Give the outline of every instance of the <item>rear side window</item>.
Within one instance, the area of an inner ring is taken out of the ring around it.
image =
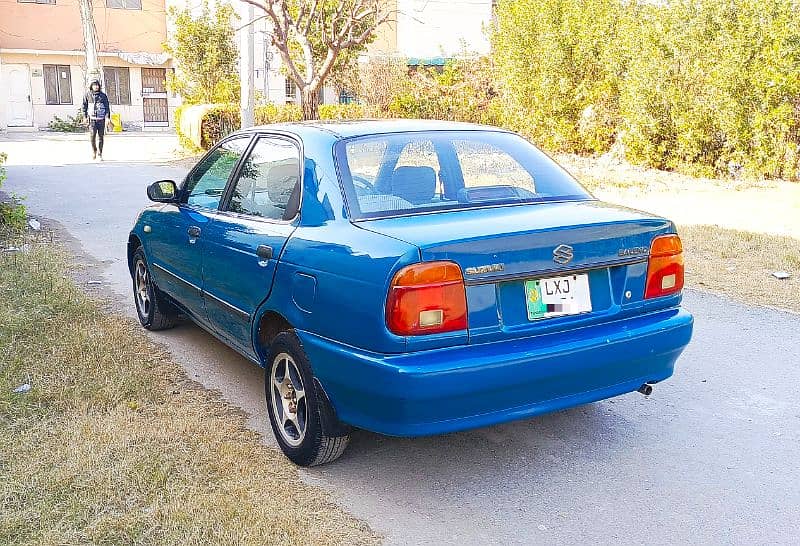
[[[518,135],[496,131],[430,131],[369,136],[339,141],[336,150],[344,190],[351,216],[357,219],[413,214],[425,212],[560,200],[592,199],[590,195],[574,179],[543,153]]]
[[[236,213],[276,220],[291,220],[295,215],[299,204],[300,154],[298,147],[285,139],[260,137],[243,163],[226,210]]]
[[[251,136],[244,136],[226,141],[216,148],[199,163],[187,180],[184,190],[186,203],[193,206],[216,209],[218,206],[229,178],[236,165],[250,142]]]

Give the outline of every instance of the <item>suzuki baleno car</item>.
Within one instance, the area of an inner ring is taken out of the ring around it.
[[[672,221],[597,201],[552,160],[517,134],[491,127],[435,121],[396,120],[290,124],[258,127],[231,134],[206,154],[179,185],[163,180],[149,186],[147,195],[157,203],[142,211],[129,237],[128,252],[136,306],[143,327],[153,330],[172,327],[178,314],[185,315],[265,370],[266,403],[274,434],[284,453],[299,466],[331,462],[344,451],[353,426],[396,437],[439,434],[525,418],[634,391],[649,393],[652,384],[671,377],[676,360],[691,338],[693,319],[680,305],[684,274],[681,242]]]

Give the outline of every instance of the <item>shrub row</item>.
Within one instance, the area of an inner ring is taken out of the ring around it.
[[[226,136],[241,126],[240,108],[238,104],[211,105],[204,113],[201,120],[201,148],[207,149]],[[279,105],[271,104],[259,105],[254,108],[255,125],[297,121],[302,120],[302,111],[299,105],[291,104]],[[367,107],[357,104],[324,104],[319,107],[320,119],[326,120],[343,119],[361,119],[373,116],[374,112]],[[175,117],[180,141],[185,147],[195,148],[189,136],[182,133],[180,120],[183,113],[183,108],[178,108]]]
[[[507,0],[499,3],[492,32],[493,52],[504,120],[513,128],[521,131],[549,150],[601,154],[617,143],[632,162],[668,169],[678,169],[699,174],[718,174],[743,168],[754,176],[800,178],[800,12],[796,0],[672,0],[666,3],[649,0]]]

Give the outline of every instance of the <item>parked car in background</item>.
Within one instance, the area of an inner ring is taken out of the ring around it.
[[[681,242],[670,220],[600,202],[541,151],[516,134],[492,127],[435,121],[396,120],[288,124],[258,127],[231,134],[205,155],[180,184],[160,180],[147,189],[154,204],[142,212],[129,236],[128,253],[137,311],[143,326],[152,330],[171,327],[180,312],[265,369],[266,400],[274,435],[285,454],[299,466],[331,462],[345,450],[352,427],[400,437],[439,434],[521,419],[638,390],[649,395],[653,384],[672,376],[674,364],[692,335],[692,316],[680,306],[684,274]]]

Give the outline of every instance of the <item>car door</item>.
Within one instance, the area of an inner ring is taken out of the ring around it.
[[[206,309],[212,325],[219,333],[244,350],[252,352],[251,321],[257,308],[269,296],[278,259],[288,238],[295,229],[299,213],[301,178],[301,153],[299,145],[291,139],[279,136],[260,135],[239,168],[219,212],[207,227],[208,236],[204,238],[203,284]]]
[[[211,217],[216,213],[228,181],[251,140],[252,135],[228,138],[209,152],[187,176],[180,193],[181,201],[178,206],[165,206],[158,216],[158,225],[151,226],[154,235],[150,240],[150,259],[154,278],[159,288],[174,298],[197,320],[208,322],[202,296],[202,256],[204,233]]]

